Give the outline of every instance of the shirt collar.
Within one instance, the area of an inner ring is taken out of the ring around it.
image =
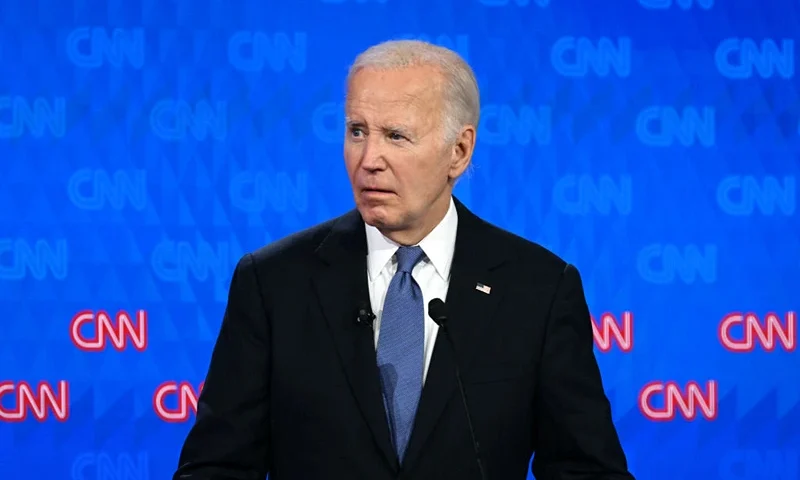
[[[443,280],[448,281],[455,245],[458,217],[454,202],[451,196],[449,208],[445,216],[439,224],[423,239],[418,244],[434,267],[438,274]],[[376,278],[391,260],[399,245],[386,237],[374,226],[365,225],[368,253],[367,262],[370,282]]]

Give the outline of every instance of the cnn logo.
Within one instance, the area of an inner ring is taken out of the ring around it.
[[[9,422],[23,422],[28,419],[29,413],[37,421],[42,422],[48,419],[52,413],[56,420],[63,422],[69,418],[69,383],[63,380],[58,382],[55,388],[46,382],[40,382],[36,388],[24,381],[17,384],[10,381],[0,381],[0,421]],[[15,406],[10,408],[4,405],[4,397],[13,397]]]
[[[706,383],[705,392],[698,382],[690,381],[683,390],[676,382],[651,382],[644,386],[639,395],[639,408],[645,417],[654,421],[670,421],[676,419],[679,414],[687,420],[694,420],[701,415],[708,420],[715,420],[718,413],[718,385],[716,381],[711,380]],[[663,405],[657,407],[657,403]]]
[[[777,314],[769,313],[762,320],[753,313],[744,314],[737,312],[731,313],[725,316],[719,325],[718,336],[723,347],[729,351],[739,353],[748,353],[754,351],[757,345],[767,352],[773,352],[778,349],[779,343],[786,352],[792,352],[796,349],[797,341],[797,316],[796,312],[791,311],[786,313],[783,323]]]
[[[202,381],[196,390],[190,383],[184,381],[180,382],[171,381],[167,381],[158,386],[153,397],[153,407],[157,416],[166,422],[175,423],[186,422],[190,416],[197,413],[198,401],[199,396],[205,383]]]
[[[119,311],[113,319],[106,311],[95,312],[87,310],[77,313],[73,318],[70,325],[70,336],[73,343],[77,348],[83,351],[103,351],[110,346],[121,352],[130,346],[137,351],[142,352],[147,348],[148,340],[147,336],[148,324],[147,313],[143,310],[138,310],[132,315],[124,311]]]
[[[598,321],[593,315],[591,319],[594,340],[595,344],[600,351],[606,353],[612,350],[615,343],[622,352],[630,352],[633,348],[633,313],[625,311],[619,318],[609,313],[605,313],[600,316]]]

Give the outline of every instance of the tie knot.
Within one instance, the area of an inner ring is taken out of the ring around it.
[[[398,263],[398,271],[407,273],[411,273],[415,265],[422,259],[424,252],[419,246],[415,246],[411,247],[401,247],[396,251],[396,256]]]

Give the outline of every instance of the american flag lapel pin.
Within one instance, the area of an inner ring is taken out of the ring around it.
[[[481,283],[477,283],[476,287],[474,288],[479,291],[488,295],[491,291],[491,287],[487,285],[485,285]]]

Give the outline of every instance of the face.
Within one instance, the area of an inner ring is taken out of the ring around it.
[[[379,228],[388,237],[419,237],[408,239],[412,243],[418,241],[439,222],[447,211],[454,182],[468,166],[474,144],[474,128],[466,127],[454,141],[447,143],[445,137],[443,109],[444,105],[440,87],[442,78],[439,72],[431,67],[422,66],[394,70],[362,69],[351,78],[345,107],[346,121],[346,136],[344,146],[344,156],[357,207],[366,223]]]

